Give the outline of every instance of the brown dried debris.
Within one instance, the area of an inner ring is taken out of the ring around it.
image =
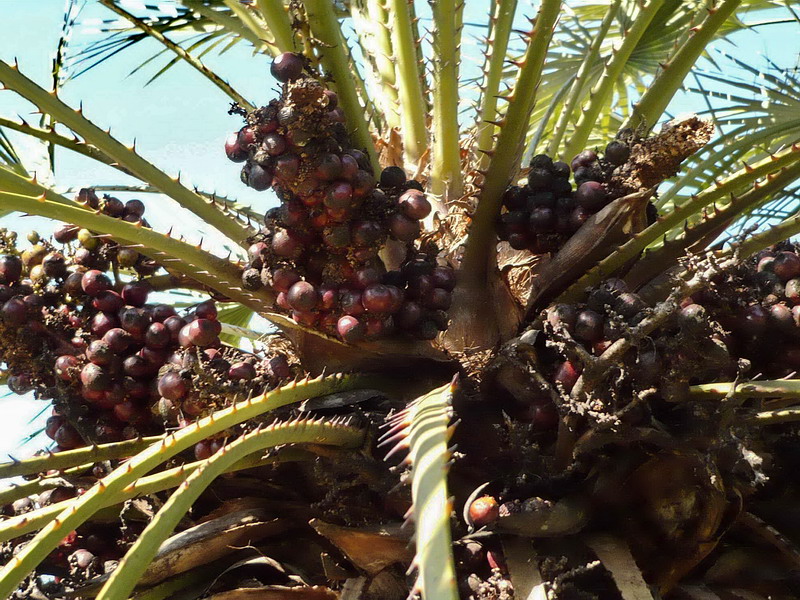
[[[632,133],[627,136],[620,136],[631,146],[631,155],[627,163],[616,169],[608,185],[609,192],[614,198],[651,188],[677,173],[682,162],[709,142],[714,132],[713,124],[700,118],[696,114],[681,120],[674,120],[665,124],[660,132],[652,137],[641,139]]]

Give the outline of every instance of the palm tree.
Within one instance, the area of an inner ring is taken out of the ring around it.
[[[796,446],[800,256],[789,239],[800,231],[795,199],[800,171],[796,75],[776,68],[765,72],[716,48],[747,28],[797,23],[792,7],[768,1],[566,3],[542,0],[528,22],[516,0],[497,0],[481,27],[483,63],[474,76],[465,65],[465,3],[443,0],[424,7],[405,0],[296,1],[179,0],[174,11],[100,0],[117,17],[101,39],[70,60],[65,35],[55,61],[53,91],[38,86],[15,64],[0,61],[0,81],[43,114],[38,125],[0,116],[0,127],[44,141],[52,154],[63,147],[138,179],[138,186],[83,187],[72,200],[27,170],[7,135],[0,136],[0,208],[64,222],[48,240],[34,233],[26,250],[15,233],[0,229],[0,350],[10,388],[52,400],[54,412],[46,424],[57,450],[0,465],[3,478],[26,477],[0,490],[5,511],[0,596],[18,598],[404,598],[411,592],[425,598],[793,598],[797,593]],[[244,123],[224,146],[249,187],[276,191],[280,203],[265,215],[228,198],[183,185],[58,96],[69,58],[73,72],[89,68],[144,40],[156,40],[169,60],[153,77],[184,61],[226,94]],[[272,57],[281,95],[260,109],[202,61],[235,43]],[[186,242],[180,225],[156,232],[143,217],[147,202],[111,197],[122,192],[164,195],[225,238],[229,252]],[[702,96],[707,113],[665,121],[671,102],[682,93]],[[275,325],[270,333],[249,329],[254,314]],[[146,304],[152,290],[168,301]]]

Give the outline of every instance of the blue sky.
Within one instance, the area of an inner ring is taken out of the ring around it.
[[[263,211],[274,202],[270,194],[251,191],[239,181],[238,166],[227,161],[221,148],[226,134],[240,126],[240,120],[227,114],[229,99],[194,70],[180,62],[170,73],[147,86],[143,85],[167,59],[160,59],[130,77],[129,72],[161,46],[148,41],[67,83],[59,97],[75,107],[82,101],[85,115],[100,126],[111,126],[115,136],[127,144],[136,139],[138,152],[173,175],[180,172],[184,181],[201,189],[230,195]],[[45,87],[50,87],[50,64],[61,32],[65,0],[0,0],[0,58],[7,61],[17,58],[24,73]],[[245,96],[261,103],[276,95],[276,86],[268,73],[269,59],[251,54],[245,44],[238,44],[221,57],[211,53],[202,59],[212,68],[219,67],[234,87]],[[785,67],[796,66],[800,42],[796,24],[773,27],[767,36],[745,31],[736,37],[739,55],[756,60],[759,53],[769,54]],[[70,152],[58,150],[55,181],[59,189],[92,185],[135,183],[118,172]],[[43,408],[43,403],[12,395],[0,398],[5,417],[0,425],[0,453],[11,452],[31,428],[28,421]],[[189,214],[162,197],[144,194],[148,219],[157,228],[165,229],[175,223],[188,237],[212,239],[209,233],[198,230]],[[90,1],[70,42],[74,51],[95,37],[99,19],[115,17],[109,11]],[[33,121],[32,106],[9,91],[0,92],[0,114],[6,116],[20,115]],[[52,227],[42,219],[11,217],[0,222],[22,233],[34,229],[47,233]],[[466,22],[485,22],[489,1],[468,0]],[[22,137],[12,136],[21,152],[30,159],[42,151],[38,145]],[[698,97],[683,98],[674,109],[680,112],[704,108]],[[463,44],[469,69],[477,68],[474,44],[468,37]],[[39,439],[19,451],[24,455],[40,447]],[[530,2],[520,1],[521,13],[531,14]],[[480,35],[483,30],[467,27],[467,36]],[[130,2],[132,9],[142,3]]]

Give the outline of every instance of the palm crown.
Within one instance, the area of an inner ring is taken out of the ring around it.
[[[27,171],[8,135],[0,136],[0,208],[64,222],[48,240],[32,233],[26,250],[13,232],[2,230],[0,352],[11,388],[54,401],[47,427],[57,451],[0,465],[3,477],[29,476],[0,491],[8,517],[0,523],[5,555],[0,597],[189,597],[403,598],[410,592],[431,600],[461,597],[643,598],[724,593],[726,585],[773,597],[793,597],[797,529],[777,509],[794,501],[794,486],[779,486],[795,464],[800,258],[789,240],[800,228],[791,211],[800,174],[796,80],[789,72],[763,73],[739,57],[711,54],[712,44],[748,27],[791,22],[791,13],[768,1],[566,3],[542,0],[528,20],[515,0],[498,0],[482,28],[480,68],[472,74],[466,60],[465,3],[445,0],[421,6],[407,0],[295,1],[180,0],[173,12],[130,12],[122,1],[99,0],[122,21],[73,60],[72,69],[91,67],[142,40],[155,40],[170,58],[154,78],[182,60],[231,98],[230,114],[244,120],[224,146],[246,186],[276,192],[278,205],[265,213],[181,183],[58,97],[67,58],[65,35],[55,62],[54,91],[37,86],[16,64],[0,61],[0,81],[42,112],[39,124],[0,117],[0,127],[76,152],[138,179],[143,186],[84,187],[72,200]],[[280,95],[260,108],[202,62],[204,54],[241,43],[271,57]],[[180,229],[151,230],[145,210],[152,194],[163,194],[229,240],[230,254],[186,242]],[[707,114],[662,121],[684,85],[707,100]],[[723,569],[767,552],[779,575],[755,569],[744,582]],[[273,322],[271,334],[247,329],[254,313]],[[98,193],[146,193],[145,203]],[[726,75],[723,62],[741,69],[742,79]],[[777,515],[785,536],[765,523]]]

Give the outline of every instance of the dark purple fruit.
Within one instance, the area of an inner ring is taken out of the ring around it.
[[[150,314],[145,310],[141,308],[126,308],[119,312],[120,327],[134,336],[139,336],[144,335],[152,320]]]
[[[18,297],[14,297],[7,301],[2,308],[2,316],[4,321],[16,325],[20,325],[25,322],[27,315],[27,306],[23,299]]]
[[[119,321],[115,314],[99,312],[92,319],[90,327],[92,333],[98,337],[102,337],[110,330],[119,326]]]
[[[180,400],[189,392],[189,383],[181,377],[179,373],[175,371],[169,371],[160,378],[158,382],[158,392],[161,396],[170,400]]]
[[[455,287],[456,283],[456,275],[455,270],[449,267],[441,266],[436,266],[431,274],[431,280],[434,286],[451,292]]]
[[[544,154],[538,154],[531,159],[530,166],[531,169],[543,169],[549,171],[553,168],[553,162],[552,158]]]
[[[431,213],[431,206],[424,194],[416,190],[408,190],[401,195],[398,199],[400,210],[405,216],[412,220],[420,220],[425,218]]]
[[[786,251],[776,254],[772,268],[773,272],[784,282],[800,276],[800,258],[792,252]]]
[[[274,78],[283,83],[291,81],[298,78],[302,75],[304,64],[304,60],[300,54],[294,53],[286,52],[277,56],[273,61],[270,68],[270,73]]]
[[[73,426],[68,423],[64,423],[55,433],[54,440],[62,449],[71,449],[78,448],[84,445],[83,439]]]
[[[205,319],[216,320],[218,316],[217,306],[213,300],[207,300],[196,305],[194,313],[197,317],[201,319]]]
[[[341,210],[350,208],[352,206],[353,194],[353,188],[350,183],[340,181],[334,183],[329,187],[326,195],[323,201],[326,207],[333,209],[337,209]]]
[[[553,180],[553,176],[549,169],[541,168],[532,168],[528,175],[528,187],[532,190],[545,190],[550,186]]]
[[[83,291],[88,295],[93,297],[104,291],[111,289],[112,284],[109,278],[101,271],[93,269],[86,272],[82,277],[81,284]]]
[[[630,148],[626,143],[616,140],[611,142],[606,146],[604,158],[613,165],[618,166],[627,162],[630,156]]]
[[[361,221],[352,223],[351,236],[354,244],[363,247],[368,247],[379,243],[383,238],[385,234],[381,226],[376,221]]]
[[[144,215],[145,207],[144,203],[140,200],[136,199],[130,199],[125,204],[125,216],[135,216],[140,218]]]
[[[580,206],[589,211],[594,212],[598,211],[606,204],[607,198],[607,194],[602,184],[595,181],[587,181],[579,186],[575,193],[575,197]]]
[[[423,305],[427,308],[435,310],[445,310],[449,309],[452,301],[451,293],[441,288],[435,288],[423,296],[422,301]]]
[[[362,295],[362,304],[367,312],[387,314],[399,310],[397,288],[381,284],[373,284],[366,288]],[[402,302],[402,296],[400,296],[400,302]]]
[[[9,284],[17,282],[21,276],[23,264],[21,260],[18,256],[10,255],[0,256],[0,283]]]
[[[47,276],[51,278],[62,278],[67,275],[66,261],[65,257],[60,252],[51,252],[44,257],[42,263],[42,269]]]
[[[287,300],[292,309],[302,312],[307,312],[311,311],[316,307],[318,300],[318,294],[316,289],[311,283],[304,281],[299,281],[291,287],[287,293]]]
[[[755,336],[763,333],[766,328],[768,321],[768,317],[766,312],[761,306],[756,304],[746,308],[743,312],[740,324],[741,329],[746,335]]]
[[[255,378],[257,374],[253,365],[247,362],[241,361],[232,364],[229,368],[227,374],[231,380],[251,380]]]
[[[410,219],[403,215],[399,214],[394,214],[389,220],[389,228],[391,235],[399,241],[410,242],[416,239],[421,234],[421,229],[419,221]]]
[[[556,225],[555,213],[551,208],[543,207],[536,207],[531,211],[529,219],[529,226],[531,231],[535,233],[545,233],[551,230]]]
[[[362,296],[361,292],[353,290],[343,290],[340,294],[339,300],[342,311],[347,315],[357,316],[364,313],[364,308],[362,302]]]
[[[63,244],[66,244],[75,240],[77,236],[79,229],[77,226],[69,224],[62,224],[54,231],[53,236],[56,242]]]
[[[552,166],[551,171],[556,178],[563,179],[568,179],[571,172],[570,167],[566,162],[560,161],[555,161]]]
[[[133,355],[126,358],[123,362],[123,370],[125,374],[131,377],[138,378],[149,376],[152,372],[152,366],[144,357],[137,355]]]
[[[257,191],[263,191],[271,188],[273,175],[272,172],[258,164],[249,165],[246,184]]]
[[[584,150],[577,155],[573,158],[570,165],[573,172],[582,167],[587,167],[594,163],[597,159],[597,153],[591,150]]]
[[[591,343],[594,343],[601,340],[603,336],[603,316],[594,311],[588,309],[580,312],[577,317],[575,325],[575,337],[580,340]]]
[[[382,170],[380,177],[380,183],[382,188],[396,188],[402,186],[406,181],[406,176],[405,172],[402,168],[395,166],[389,166]]]
[[[136,307],[141,307],[145,305],[149,294],[152,289],[150,285],[145,281],[137,281],[126,284],[123,288],[121,294],[127,304]]]
[[[125,304],[123,298],[117,293],[111,290],[105,290],[95,296],[92,301],[92,306],[98,310],[105,312],[114,313],[120,310]]]

